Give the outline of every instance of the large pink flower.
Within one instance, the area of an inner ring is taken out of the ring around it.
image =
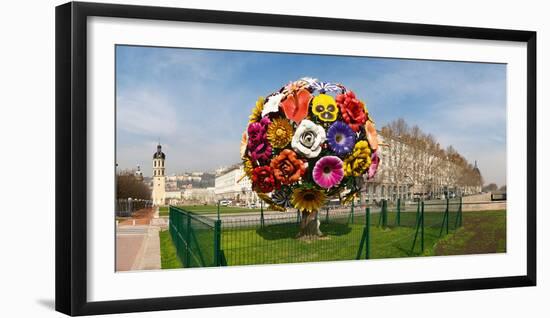
[[[317,161],[314,167],[312,175],[315,182],[320,186],[324,188],[330,188],[339,184],[343,178],[344,174],[343,163],[341,159],[335,156],[326,156]]]

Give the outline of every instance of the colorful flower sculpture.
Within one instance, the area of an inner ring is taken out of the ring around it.
[[[268,203],[275,210],[283,211],[292,207],[304,213],[318,212],[329,197],[339,197],[346,203],[359,191],[356,178],[365,176],[368,180],[374,178],[380,161],[378,154],[378,140],[374,123],[364,103],[357,98],[355,94],[340,84],[320,81],[308,77],[289,83],[265,98],[260,97],[252,111],[249,122],[241,141],[241,152],[246,174],[252,181],[253,188],[261,199]]]

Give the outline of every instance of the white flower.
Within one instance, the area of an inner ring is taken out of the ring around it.
[[[318,125],[309,120],[303,119],[297,128],[292,140],[291,145],[294,150],[298,153],[308,158],[314,158],[318,156],[322,150],[321,145],[326,139],[326,134],[324,128]]]
[[[318,79],[310,77],[302,77],[300,80],[307,82],[310,86],[311,85],[314,83],[318,82]]]
[[[267,101],[264,105],[262,112],[262,117],[269,113],[274,112],[278,112],[279,110],[279,105],[281,101],[284,96],[282,93],[280,93],[269,97]]]

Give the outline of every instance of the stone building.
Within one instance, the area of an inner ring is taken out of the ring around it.
[[[443,156],[420,149],[398,139],[385,136],[379,130],[378,134],[380,143],[379,154],[381,161],[376,176],[371,180],[364,179],[363,194],[366,195],[366,199],[375,200],[385,199],[390,200],[402,199],[411,200],[418,198],[427,199],[445,199],[446,197],[463,196],[480,193],[482,184],[481,174],[476,163],[473,170],[468,171],[468,176],[464,173],[464,168],[457,165]]]
[[[246,206],[249,206],[253,204],[259,204],[259,200],[256,194],[252,189],[252,184],[250,179],[245,176],[243,164],[236,164],[226,168],[216,170],[216,174],[214,192],[217,200],[232,200],[234,204],[238,204]]]

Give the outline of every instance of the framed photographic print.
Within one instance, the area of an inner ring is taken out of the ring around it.
[[[71,315],[83,315],[404,294],[526,286],[536,285],[536,32],[524,31],[173,8],[70,2],[56,8],[56,310]]]

